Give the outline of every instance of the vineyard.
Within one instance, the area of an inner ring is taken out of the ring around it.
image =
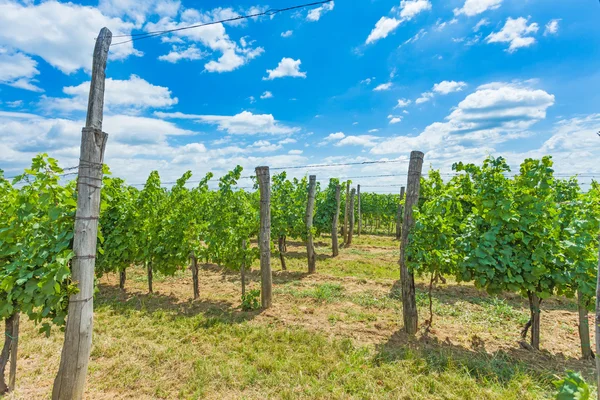
[[[449,398],[546,399],[556,391],[551,382],[571,368],[593,381],[592,336],[588,315],[595,300],[600,224],[600,186],[595,182],[584,192],[576,180],[555,177],[551,157],[524,160],[518,171],[511,171],[504,158],[489,158],[480,165],[456,163],[452,178],[444,180],[438,170],[416,177],[416,188],[409,180],[405,196],[362,192],[348,180],[332,179],[324,187],[314,177],[288,178],[287,172],[244,177],[240,166],[217,179],[210,173],[193,182],[190,170],[169,187],[164,186],[157,171],[152,172],[142,188],[132,187],[103,167],[96,261],[95,328],[88,381],[91,398]],[[15,387],[15,398],[47,398],[58,363],[62,330],[68,317],[70,297],[78,292],[77,279],[72,275],[74,228],[78,201],[77,180],[70,181],[54,159],[39,154],[24,173],[9,180],[0,175],[0,313],[6,324],[6,336],[0,359],[0,390]],[[408,277],[400,287],[398,258],[405,257]],[[411,300],[414,304],[416,336],[409,333]],[[240,179],[253,179],[254,191],[238,188]],[[261,245],[266,227],[270,232],[266,256]],[[265,287],[264,262],[269,255],[269,284]],[[412,285],[414,299],[407,301],[405,284]],[[10,363],[10,383],[4,379]]]

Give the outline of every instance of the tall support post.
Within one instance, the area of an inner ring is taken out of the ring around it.
[[[263,310],[272,306],[272,279],[270,241],[271,233],[271,206],[270,199],[271,195],[270,180],[270,174],[269,167],[266,166],[256,167],[256,174],[259,186],[260,196],[260,220],[259,243],[260,255],[261,277],[261,303]]]
[[[348,232],[349,212],[349,207],[350,185],[350,181],[346,181],[346,189],[345,206],[344,223],[342,231],[343,240],[344,244],[345,244],[347,237]]]
[[[599,250],[599,259],[597,275],[596,297],[595,312],[595,336],[596,358],[595,356],[596,371],[597,387],[600,388],[600,248]],[[600,400],[600,389],[598,389],[598,400]]]
[[[103,158],[108,135],[102,131],[103,110],[105,83],[105,71],[109,49],[112,39],[112,33],[106,28],[102,28],[96,40],[93,56],[92,74],[90,87],[86,125],[82,132],[77,187],[77,207],[74,228],[72,270],[72,281],[78,284],[78,293],[70,296],[64,341],[58,373],[55,379],[52,394],[52,400],[75,400],[83,397],[92,343],[94,277],[99,213],[100,209]]]
[[[313,236],[312,231],[314,212],[315,199],[316,191],[316,175],[310,175],[309,178],[308,194],[308,198],[305,219],[307,234],[307,247],[308,269],[308,273],[316,273],[316,255],[314,247]]]
[[[357,208],[358,220],[357,233],[360,238],[362,226],[361,207],[361,198],[360,185],[357,185]]]
[[[338,232],[338,227],[340,208],[340,195],[341,189],[340,185],[337,184],[335,194],[336,206],[336,210],[333,216],[332,229],[332,253],[333,257],[339,256]]]
[[[414,277],[413,273],[408,270],[406,259],[406,249],[409,245],[408,240],[410,231],[414,225],[413,211],[413,207],[418,204],[420,188],[420,183],[424,154],[418,151],[412,151],[410,156],[404,213],[401,236],[400,253],[400,272],[402,291],[402,295],[404,326],[406,333],[412,335],[416,334],[418,326],[418,316],[416,304],[416,299]]]
[[[397,215],[396,226],[396,239],[399,240],[401,239],[402,213],[403,209],[403,204],[402,202],[404,198],[405,191],[405,187],[401,187],[400,192],[400,197],[398,205]]]
[[[350,196],[349,217],[349,225],[348,234],[346,242],[346,246],[348,247],[352,244],[352,240],[354,231],[355,219],[354,205],[354,201],[356,193],[356,189],[352,188]]]

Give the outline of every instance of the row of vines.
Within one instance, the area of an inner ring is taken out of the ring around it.
[[[415,213],[416,224],[411,231],[407,257],[409,267],[419,276],[426,276],[433,285],[437,276],[453,276],[458,282],[471,282],[493,294],[504,292],[519,292],[529,300],[531,317],[521,333],[524,340],[531,328],[530,346],[539,350],[540,330],[540,315],[544,300],[553,295],[577,296],[579,311],[579,330],[583,358],[592,358],[588,318],[588,310],[592,307],[596,284],[596,272],[598,264],[598,236],[600,232],[600,185],[593,181],[589,190],[582,191],[576,179],[557,179],[552,168],[553,164],[550,156],[538,160],[528,159],[522,163],[518,174],[511,176],[509,166],[503,158],[487,158],[482,165],[457,163],[452,167],[458,174],[447,182],[443,181],[438,171],[430,171],[427,178],[421,178],[420,201]]]

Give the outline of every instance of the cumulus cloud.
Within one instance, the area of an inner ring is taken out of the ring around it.
[[[473,31],[476,32],[477,32],[483,27],[489,25],[489,21],[487,18],[483,18],[473,27]]]
[[[454,9],[454,14],[459,15],[474,16],[482,13],[488,10],[493,10],[498,8],[502,5],[502,0],[466,0],[462,8],[458,8]]]
[[[39,72],[36,67],[37,66],[37,62],[27,55],[18,52],[12,53],[5,49],[0,48],[0,84],[4,84],[15,87],[36,92],[43,92],[43,90],[35,85],[33,77],[39,74]]]
[[[343,139],[346,135],[342,132],[335,132],[337,133],[331,133],[323,140],[329,142]]]
[[[416,42],[417,41],[427,34],[427,32],[425,29],[421,29],[419,32],[412,37],[408,39],[403,43],[404,45]]]
[[[430,101],[434,96],[435,95],[431,92],[425,92],[421,94],[421,97],[417,98],[415,101],[416,104],[421,104]]]
[[[307,15],[306,20],[310,22],[314,22],[319,21],[322,15],[334,9],[334,1],[330,1],[332,2],[326,3],[318,7],[310,10]]]
[[[355,136],[347,136],[338,141],[334,146],[355,146],[370,147],[374,147],[379,137],[371,135],[357,135]]]
[[[561,20],[562,19],[553,19],[547,23],[545,27],[544,36],[553,35],[557,34],[559,29],[559,24]]]
[[[229,134],[236,135],[249,134],[247,135],[262,134],[291,134],[299,131],[299,128],[293,127],[289,127],[280,123],[274,118],[272,114],[254,114],[248,111],[244,111],[240,113],[232,116],[212,115],[203,115],[185,114],[178,112],[173,113],[157,112],[154,113],[157,117],[167,119],[187,119],[211,125],[216,125],[218,130],[227,132]]]
[[[398,117],[394,117],[390,118],[389,123],[392,124],[396,124],[401,122],[402,121],[402,117],[400,116]]]
[[[124,21],[118,18],[105,15],[97,8],[53,1],[47,1],[37,4],[27,2],[23,3],[10,2],[0,2],[0,46],[8,46],[23,53],[40,57],[67,75],[82,69],[90,72],[92,63],[93,41],[102,27],[106,26],[112,31],[113,35],[129,34],[134,27],[132,23]],[[123,59],[133,55],[142,55],[139,51],[134,49],[132,43],[112,47],[109,55],[110,59]]]
[[[461,157],[460,152],[465,150],[469,147],[488,150],[490,145],[530,135],[529,128],[539,121],[545,119],[547,109],[553,105],[555,100],[554,96],[542,90],[531,87],[532,81],[511,83],[495,82],[478,87],[476,91],[468,95],[446,118],[446,122],[436,122],[430,125],[417,136],[400,136],[381,142],[370,151],[375,154],[390,154],[404,152],[407,148],[438,152],[444,149],[454,148],[458,152],[452,155]]]
[[[295,149],[297,150],[292,150],[288,151],[288,154],[293,155],[299,155],[303,154],[303,151],[301,150],[299,150]]]
[[[148,15],[156,15],[160,17],[172,17],[176,16],[181,5],[180,0],[145,0],[141,1],[137,0],[100,0],[97,7],[106,15],[114,17],[127,17],[134,21],[136,25],[140,25],[147,20]]]
[[[397,101],[397,105],[394,107],[397,108],[403,108],[409,106],[412,102],[411,100],[402,98],[404,99],[398,99]]]
[[[388,83],[381,84],[377,86],[372,90],[374,91],[386,91],[391,89],[392,85],[392,83],[390,82],[386,82]]]
[[[435,92],[444,95],[454,92],[462,91],[467,85],[465,82],[447,81],[443,81],[439,83],[433,85],[433,91]]]
[[[110,78],[106,79],[105,88],[105,112],[138,112],[145,109],[152,108],[164,108],[172,106],[178,103],[178,99],[172,96],[171,92],[167,87],[157,86],[150,83],[136,75],[131,75],[128,80],[118,80]],[[58,98],[42,96],[40,104],[46,111],[60,111],[64,113],[87,110],[90,81],[88,81],[76,86],[63,87],[63,92],[71,97]]]
[[[286,38],[291,37],[293,35],[293,31],[292,30],[288,30],[286,31],[281,33],[281,37]]]
[[[365,44],[370,44],[387,37],[391,33],[398,28],[399,25],[414,18],[419,14],[425,11],[431,10],[432,6],[430,0],[402,0],[399,11],[395,6],[391,11],[397,16],[391,17],[381,17],[372,30],[366,40]]]
[[[263,80],[272,80],[277,78],[288,77],[293,77],[306,78],[306,72],[300,71],[301,59],[295,60],[291,58],[284,57],[279,63],[277,67],[271,70],[267,70],[268,76],[263,78]]]
[[[528,24],[528,19],[521,17],[515,19],[508,17],[504,26],[499,32],[494,32],[487,37],[487,43],[509,43],[509,48],[505,51],[512,53],[521,48],[528,47],[536,43],[536,39],[532,36],[530,36],[538,31],[539,27],[537,23]]]
[[[260,97],[261,99],[265,99],[272,98],[273,96],[273,94],[269,91],[265,91]]]
[[[207,52],[203,52],[194,45],[192,45],[184,49],[177,46],[173,46],[171,51],[168,54],[159,56],[158,59],[162,61],[166,61],[172,63],[176,63],[181,60],[198,60],[207,56],[208,54]]]

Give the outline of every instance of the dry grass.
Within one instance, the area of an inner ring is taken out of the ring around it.
[[[593,363],[578,360],[577,313],[571,300],[555,299],[546,302],[542,318],[542,352],[532,352],[520,349],[517,344],[520,327],[527,319],[527,304],[515,294],[493,299],[469,285],[448,284],[437,287],[434,292],[434,326],[429,333],[420,332],[416,338],[407,338],[401,331],[401,306],[396,285],[398,251],[396,242],[384,237],[364,236],[334,259],[328,256],[327,239],[318,244],[317,275],[308,275],[304,248],[301,243],[289,243],[288,271],[279,271],[278,257],[274,257],[274,306],[266,311],[243,312],[240,307],[240,282],[237,273],[206,265],[200,275],[201,298],[191,302],[191,274],[184,270],[174,277],[157,277],[154,284],[156,293],[148,296],[144,272],[138,269],[130,271],[125,293],[118,289],[118,276],[106,276],[101,279],[95,302],[94,340],[86,399],[262,399],[266,398],[299,399],[327,398],[468,399],[540,399],[551,397],[553,376],[569,368],[581,371],[589,378],[593,373]],[[56,330],[48,339],[39,335],[31,323],[25,322],[22,328],[17,390],[8,399],[48,399],[57,368],[63,335]],[[427,300],[423,284],[419,283],[418,301],[421,319],[427,318]],[[251,287],[260,287],[256,263],[249,278]]]

